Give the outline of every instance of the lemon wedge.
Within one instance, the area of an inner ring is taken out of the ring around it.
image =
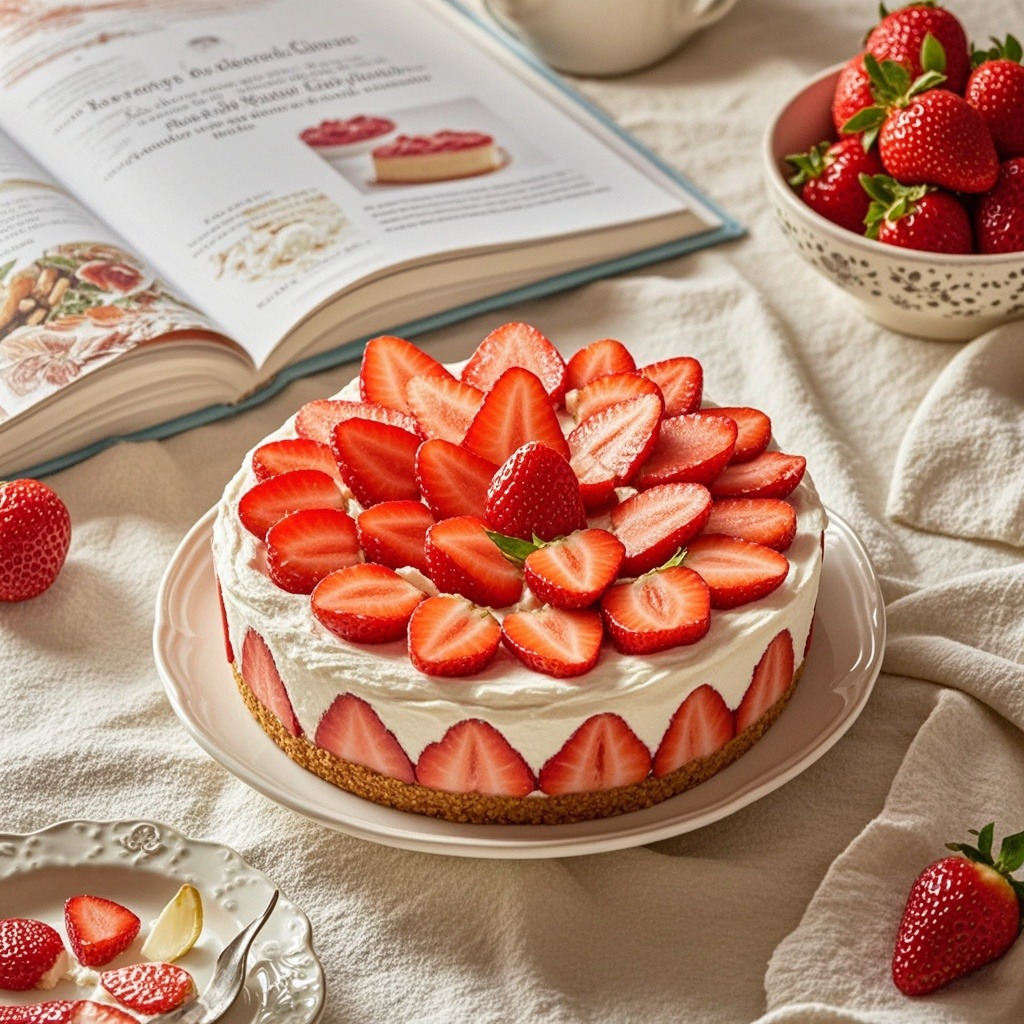
[[[186,883],[162,910],[145,941],[141,950],[142,955],[150,961],[171,963],[183,956],[192,948],[199,937],[203,926],[203,910],[201,897],[196,888]]]

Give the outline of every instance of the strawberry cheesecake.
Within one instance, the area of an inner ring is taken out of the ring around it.
[[[381,335],[366,346],[359,377],[334,398],[312,401],[250,452],[218,503],[212,544],[228,658],[245,705],[275,743],[300,765],[351,793],[388,806],[460,822],[550,824],[605,817],[651,806],[711,777],[750,748],[781,713],[798,680],[809,647],[827,520],[801,457],[778,450],[767,415],[751,407],[713,405],[704,399],[702,365],[687,355],[639,366],[621,342],[603,338],[565,360],[546,337],[528,324],[512,323],[493,330],[464,365],[447,368],[402,338]]]
[[[492,136],[480,132],[442,130],[429,135],[412,136],[400,134],[390,142],[375,148],[372,152],[376,180],[383,184],[403,184],[436,182],[480,175],[498,169],[501,165],[501,156]]]
[[[396,129],[396,124],[388,118],[377,116],[357,115],[347,119],[325,119],[315,126],[309,127],[300,132],[300,139],[326,160],[347,157],[367,152]]]

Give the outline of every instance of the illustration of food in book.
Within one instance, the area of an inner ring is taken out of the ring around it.
[[[243,233],[228,246],[214,253],[212,257],[217,277],[235,277],[250,281],[299,276],[336,247],[351,224],[338,204],[320,191],[305,190],[294,194],[277,197],[243,211],[240,221]]]
[[[324,118],[319,124],[305,128],[299,134],[300,140],[328,162],[368,152],[396,130],[396,124],[391,118],[380,116],[359,114],[346,118]]]
[[[0,268],[0,381],[15,398],[39,397],[70,383],[82,373],[143,342],[175,331],[205,326],[204,319],[196,310],[169,294],[136,258],[113,244],[87,241],[62,244],[48,248],[29,264],[17,268],[15,259]]]
[[[498,170],[504,163],[503,154],[490,134],[481,131],[442,129],[429,134],[417,135],[399,135],[392,141],[372,150],[375,180],[382,184],[404,184],[429,183],[476,176]]]

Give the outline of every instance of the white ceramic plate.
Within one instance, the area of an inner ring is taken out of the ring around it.
[[[804,673],[787,708],[761,741],[736,762],[704,784],[648,809],[603,820],[564,825],[486,825],[458,824],[383,807],[340,790],[292,762],[263,732],[242,703],[225,657],[210,545],[212,511],[199,521],[182,542],[167,571],[158,596],[154,642],[156,663],[175,711],[198,743],[244,782],[275,801],[332,828],[367,840],[418,851],[493,858],[536,858],[594,853],[644,844],[693,830],[733,813],[784,784],[825,754],[855,721],[868,698],[880,668],[885,637],[884,607],[870,560],[851,527],[831,512],[813,643]]]
[[[140,946],[162,908],[186,881],[197,887],[203,900],[204,924],[199,941],[178,963],[192,974],[201,993],[210,981],[217,955],[238,932],[265,909],[276,886],[231,849],[215,843],[190,840],[168,826],[147,821],[130,820],[112,822],[66,821],[29,834],[0,834],[0,910],[5,917],[30,917],[48,922],[66,938],[63,923],[63,901],[72,895],[89,894],[111,899],[131,909],[142,920],[142,931],[127,951],[113,961],[112,967],[141,961]],[[313,1024],[320,1016],[325,995],[322,969],[312,948],[310,923],[283,895],[250,949],[249,968],[241,994],[224,1019],[224,1024]],[[24,1004],[56,999],[92,999],[93,991],[63,980],[52,991],[2,992],[1,1004]]]

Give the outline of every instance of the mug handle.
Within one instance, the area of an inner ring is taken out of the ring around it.
[[[696,27],[703,27],[723,17],[735,4],[738,0],[700,0],[692,7],[692,14],[696,19]]]

